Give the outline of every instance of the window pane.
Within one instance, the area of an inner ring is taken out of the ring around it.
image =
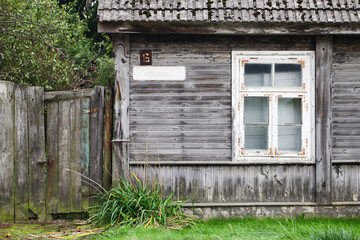
[[[266,97],[245,97],[245,110],[244,114],[245,118],[245,123],[268,123],[268,98]]]
[[[275,64],[275,86],[284,87],[301,87],[302,81],[302,75],[301,77],[302,71],[302,65],[300,64]]]
[[[263,150],[263,149],[267,150],[268,148],[268,127],[266,126],[245,126],[245,149],[256,149]]]
[[[278,101],[278,123],[281,124],[286,124],[284,123],[291,124],[301,124],[301,99],[299,98],[279,98]]]
[[[271,64],[262,64],[246,63],[245,66],[245,86],[271,86]]]
[[[278,131],[278,149],[281,150],[290,150],[300,152],[301,150],[301,127],[299,126],[279,126]]]

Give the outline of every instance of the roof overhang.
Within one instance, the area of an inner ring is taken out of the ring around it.
[[[212,34],[235,35],[325,35],[340,34],[349,35],[360,34],[360,23],[278,23],[274,22],[270,23],[262,22],[253,23],[239,22],[234,23],[230,22],[218,22],[174,21],[121,21],[119,22],[98,22],[98,32],[115,33],[124,33],[167,34]]]

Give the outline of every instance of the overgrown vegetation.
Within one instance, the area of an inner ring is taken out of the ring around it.
[[[170,239],[174,240],[179,239],[214,240],[224,239],[241,240],[249,239],[258,240],[280,239],[295,240],[324,239],[332,240],[351,239],[359,239],[360,229],[360,218],[348,219],[340,218],[336,219],[326,218],[295,218],[297,219],[289,218],[265,218],[261,219],[257,218],[244,218],[240,219],[215,219],[198,223],[189,229],[182,229],[178,231],[150,229],[124,227],[116,228],[112,228],[102,233],[92,237],[89,239],[125,239],[138,240],[142,239],[153,240],[166,240]],[[338,238],[338,233],[350,236],[350,238]],[[325,234],[327,238],[320,238]]]
[[[119,180],[118,185],[101,195],[100,194],[98,205],[90,210],[90,221],[97,226],[102,227],[125,226],[147,228],[157,228],[178,229],[193,225],[196,219],[193,217],[185,214],[182,209],[183,201],[174,201],[171,194],[167,199],[163,197],[160,186],[156,180],[151,183],[139,180],[133,172],[133,178],[127,180],[121,179]]]
[[[109,81],[113,78],[114,66],[111,56],[111,39],[105,34],[98,34],[95,29],[89,29],[89,26],[96,27],[96,1],[81,1],[81,3],[90,3],[91,7],[87,9],[77,1],[38,0],[34,1],[20,0],[0,0],[0,79],[31,85],[44,86],[46,90],[59,90],[89,87],[95,84],[107,86]]]

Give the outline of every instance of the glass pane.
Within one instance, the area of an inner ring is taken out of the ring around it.
[[[267,150],[268,148],[268,127],[266,126],[245,126],[245,149],[263,149]]]
[[[279,126],[278,131],[278,146],[279,150],[289,150],[294,151],[301,152],[301,127],[299,126]]]
[[[293,123],[294,124],[301,124],[301,99],[299,98],[279,98],[278,101],[278,123],[281,124],[287,123],[289,124]]]
[[[268,98],[266,97],[245,97],[245,110],[244,114],[245,118],[245,123],[268,123]]]
[[[302,83],[302,75],[301,77],[302,71],[302,65],[300,64],[275,64],[275,86],[284,87],[301,87]]]
[[[262,64],[246,63],[245,66],[245,86],[271,86],[271,64]]]

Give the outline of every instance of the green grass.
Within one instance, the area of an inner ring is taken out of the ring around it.
[[[252,218],[244,218],[242,219],[232,219],[226,220],[216,219],[198,223],[194,226],[188,229],[182,229],[178,231],[170,230],[134,228],[126,227],[119,227],[110,229],[98,235],[92,237],[89,239],[129,239],[133,240],[140,239],[142,240],[151,239],[161,240],[162,239],[172,240],[177,239],[194,239],[198,240],[227,239],[286,239],[335,240],[347,240],[360,239],[360,218],[354,219],[340,219],[318,218],[303,219],[303,218],[294,219],[288,218],[282,219],[266,218],[262,219]]]

